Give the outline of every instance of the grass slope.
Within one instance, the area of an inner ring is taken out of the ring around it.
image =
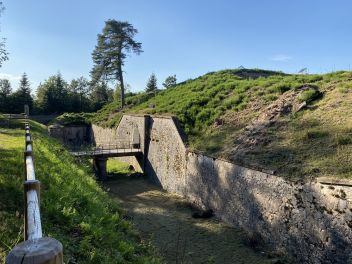
[[[36,176],[42,182],[41,203],[41,210],[43,231],[46,236],[54,237],[63,244],[65,263],[159,263],[153,256],[151,250],[148,246],[142,244],[138,236],[129,222],[123,219],[122,211],[108,196],[96,182],[91,171],[89,163],[77,164],[67,151],[57,141],[50,138],[46,135],[45,128],[37,123],[31,122],[34,145]],[[0,250],[0,258],[3,262],[5,257],[14,245],[22,241],[23,235],[23,165],[24,131],[22,124],[18,124],[18,128],[0,129]]]
[[[178,117],[189,139],[189,147],[210,155],[225,158],[246,166],[276,171],[280,175],[292,180],[298,180],[323,176],[342,178],[352,178],[352,172],[350,146],[352,142],[352,113],[349,108],[352,103],[352,72],[339,72],[321,75],[291,75],[270,71],[245,69],[243,70],[225,70],[206,74],[198,78],[181,83],[172,88],[152,94],[142,93],[126,98],[127,106],[123,112],[161,115],[172,114]],[[306,101],[309,106],[297,113],[290,112],[280,115],[279,119],[262,133],[263,141],[243,152],[236,152],[239,142],[239,138],[246,132],[248,124],[258,119],[269,107],[286,95],[294,92],[307,84],[314,88],[303,92],[296,98],[298,102]],[[119,102],[112,102],[89,119],[94,123],[107,127],[112,127],[117,125],[123,113],[119,109]],[[316,97],[316,89],[322,96]]]

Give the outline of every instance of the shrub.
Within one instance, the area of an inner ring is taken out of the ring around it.
[[[63,125],[88,125],[91,123],[91,119],[93,115],[93,113],[65,113],[63,114],[55,119],[54,118],[54,122],[57,122]]]
[[[351,135],[343,135],[341,134],[337,136],[336,139],[336,143],[339,145],[347,145],[352,144],[352,140]]]
[[[319,90],[313,88],[309,88],[301,93],[298,98],[299,101],[302,102],[306,101],[307,103],[311,102],[315,100],[321,96],[321,94]]]
[[[212,111],[211,110],[206,108],[207,109],[203,109],[197,116],[197,121],[202,122],[204,122],[205,123],[210,117],[212,113]]]
[[[224,103],[223,103],[226,108],[229,109],[233,108],[241,103],[244,97],[244,96],[240,94],[237,94],[233,96],[224,101]]]
[[[268,94],[264,96],[264,100],[267,102],[270,102],[276,100],[278,97],[272,94]]]
[[[274,85],[268,89],[272,92],[282,94],[287,91],[291,89],[292,87],[292,85],[287,83],[281,83]]]
[[[326,131],[318,130],[310,130],[306,132],[306,139],[316,139],[325,137],[329,135],[330,134]]]

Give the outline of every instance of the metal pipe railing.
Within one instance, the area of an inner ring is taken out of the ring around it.
[[[136,152],[140,152],[141,150],[140,144],[131,143],[130,141],[118,141],[120,142],[110,143],[103,143],[101,142],[97,143],[95,148],[85,150],[84,148],[78,149],[80,148],[74,148],[73,154],[77,156],[84,155],[90,156],[101,155],[112,154],[121,153]]]
[[[25,241],[14,247],[6,258],[6,264],[28,263],[39,264],[39,263],[46,264],[44,263],[63,264],[63,248],[60,242],[52,238],[43,238],[42,226],[40,210],[40,182],[36,179],[33,152],[33,144],[29,124],[26,119],[25,128],[25,140],[24,163],[24,239]]]

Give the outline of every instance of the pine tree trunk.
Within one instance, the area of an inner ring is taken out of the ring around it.
[[[121,108],[124,108],[125,104],[125,92],[123,78],[123,74],[121,65],[121,61],[119,64],[119,66],[118,77],[120,82],[121,94]]]

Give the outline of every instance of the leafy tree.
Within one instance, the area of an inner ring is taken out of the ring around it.
[[[165,80],[163,84],[163,85],[166,89],[172,87],[176,85],[177,79],[176,80],[176,75],[170,75],[172,76],[168,76]]]
[[[101,107],[107,103],[112,101],[113,99],[113,90],[111,89],[107,86],[106,82],[99,82],[101,83],[97,83],[93,86],[92,91],[90,97],[90,99],[92,103],[94,111],[99,110]]]
[[[3,62],[7,60],[8,60],[8,54],[5,48],[5,39],[3,38],[1,38],[0,43],[0,67],[1,67]],[[2,1],[0,1],[0,16],[4,9],[5,9]]]
[[[10,104],[11,104],[10,100],[11,100],[10,96],[12,91],[11,85],[8,79],[1,79],[0,82],[0,112],[6,113],[4,112],[9,112]]]
[[[31,93],[30,84],[26,73],[23,73],[22,77],[21,78],[19,88],[11,95],[12,99],[12,112],[16,113],[25,111],[24,110],[24,105],[28,105],[31,110],[33,106],[33,99],[31,95]]]
[[[117,82],[120,84],[121,92],[121,107],[123,108],[125,104],[125,90],[122,67],[124,64],[127,54],[132,52],[138,54],[142,53],[142,47],[141,43],[135,41],[134,36],[139,32],[132,25],[127,22],[118,21],[109,19],[111,20],[106,21],[102,33],[98,35],[97,44],[92,54],[94,65],[91,74],[93,82],[102,81],[108,81]]]
[[[89,94],[91,91],[91,87],[89,82],[86,78],[82,77],[78,77],[80,78],[74,79],[72,80],[68,87],[69,91],[69,95],[72,109],[70,110],[74,112],[81,111],[79,112],[86,111],[90,111],[90,103],[88,98]]]
[[[60,73],[50,77],[42,84],[40,84],[37,90],[37,104],[41,111],[48,113],[61,113],[67,110],[70,105],[68,99],[68,90],[66,81],[62,77]]]
[[[157,79],[154,73],[152,73],[148,80],[147,84],[146,85],[146,92],[155,92],[157,89]]]

